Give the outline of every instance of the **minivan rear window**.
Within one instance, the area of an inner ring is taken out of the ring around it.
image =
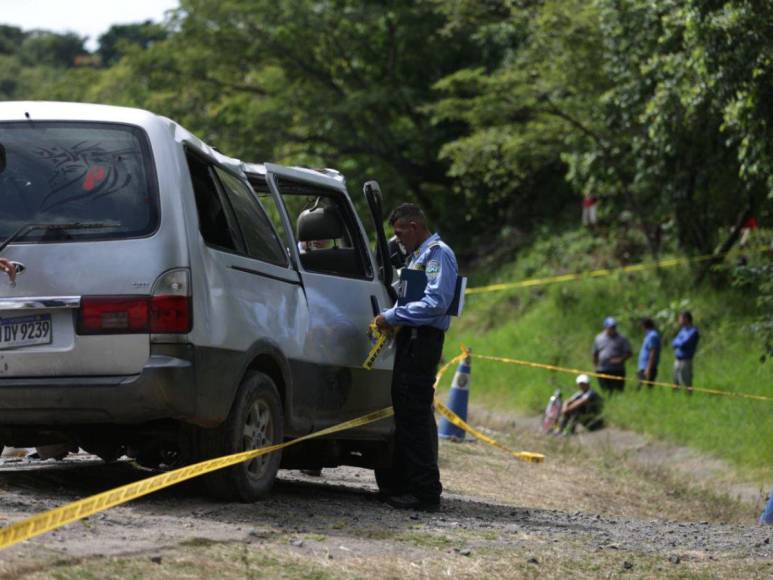
[[[74,241],[88,239],[111,239],[144,236],[156,230],[159,221],[157,182],[147,137],[140,128],[126,125],[101,123],[47,122],[30,121],[21,123],[0,123],[0,143],[5,153],[4,168],[0,167],[0,241],[27,224],[99,223],[107,227],[96,229],[66,229],[34,230],[18,241]]]

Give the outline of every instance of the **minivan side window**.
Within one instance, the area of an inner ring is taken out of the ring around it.
[[[267,216],[265,210],[248,186],[238,178],[223,169],[216,167],[215,171],[224,189],[227,198],[230,203],[240,228],[249,257],[283,266],[289,266],[289,260],[285,249]]]
[[[265,211],[266,215],[273,226],[275,231],[279,234],[288,256],[292,255],[288,244],[293,244],[293,236],[287,229],[283,221],[279,202],[272,196],[265,177],[257,175],[248,175],[248,180],[257,198],[259,203]]]
[[[367,249],[356,223],[356,219],[344,195],[340,192],[299,182],[279,178],[277,185],[291,222],[295,223],[299,254],[301,264],[306,271],[342,277],[371,279],[373,275],[368,258]]]
[[[191,176],[199,220],[199,228],[205,243],[227,251],[238,252],[234,234],[230,229],[225,209],[219,195],[209,164],[197,156],[188,152],[187,160]]]

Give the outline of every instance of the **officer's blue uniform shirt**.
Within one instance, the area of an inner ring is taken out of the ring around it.
[[[397,305],[383,312],[386,321],[393,326],[430,326],[445,331],[450,327],[450,316],[446,314],[454,298],[458,273],[457,261],[451,248],[441,241],[439,235],[434,233],[413,252],[410,263],[406,266],[410,269],[423,270],[427,277],[427,284],[424,295],[420,300],[408,303],[402,306]]]

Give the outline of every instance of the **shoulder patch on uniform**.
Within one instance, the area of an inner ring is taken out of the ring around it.
[[[435,277],[439,274],[440,270],[440,260],[430,260],[426,266],[426,275],[429,277]]]

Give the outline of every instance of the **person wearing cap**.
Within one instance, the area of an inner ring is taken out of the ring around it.
[[[593,362],[597,373],[619,377],[619,379],[598,377],[599,386],[602,390],[611,394],[617,391],[623,392],[625,384],[625,361],[633,355],[628,339],[618,332],[616,319],[610,316],[605,319],[603,324],[604,330],[595,337],[593,345]]]
[[[604,424],[602,416],[603,406],[603,399],[591,387],[588,375],[582,374],[576,377],[576,383],[580,390],[565,402],[562,412],[559,433],[566,435],[573,434],[578,423],[582,425],[589,431],[593,431],[603,428]]]

